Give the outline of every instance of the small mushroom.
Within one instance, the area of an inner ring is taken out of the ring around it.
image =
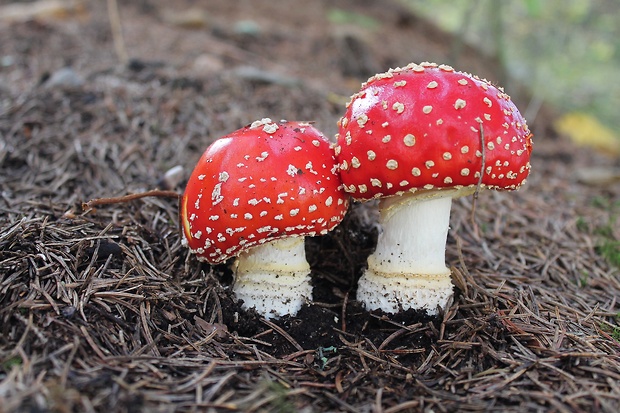
[[[267,318],[296,314],[304,302],[312,300],[312,288],[309,281],[310,268],[305,256],[304,237],[327,233],[340,223],[347,209],[348,198],[340,183],[334,156],[328,139],[309,123],[281,121],[277,123],[266,117],[213,142],[201,157],[190,178],[181,201],[180,215],[185,243],[199,259],[214,264],[222,263],[232,257],[237,257],[233,265],[235,276],[233,290],[246,308],[254,308]]]
[[[526,122],[507,94],[487,81],[465,73],[455,71],[449,66],[423,63],[410,65],[373,76],[349,102],[346,114],[339,120],[339,132],[335,148],[342,181],[346,191],[359,200],[382,198],[379,204],[381,232],[375,252],[368,258],[368,269],[359,281],[357,297],[367,309],[380,309],[391,314],[411,308],[424,310],[434,315],[439,307],[444,308],[453,293],[449,270],[445,263],[445,250],[452,198],[469,195],[478,189],[516,190],[523,184],[530,171],[531,135]]]

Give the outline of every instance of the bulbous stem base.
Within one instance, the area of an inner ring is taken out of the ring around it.
[[[303,237],[294,237],[271,241],[253,248],[241,254],[234,263],[235,277],[233,291],[238,299],[243,301],[243,309],[255,308],[257,312],[267,318],[278,318],[285,315],[296,315],[303,304],[312,300],[312,287],[310,283],[310,267],[306,260]]]

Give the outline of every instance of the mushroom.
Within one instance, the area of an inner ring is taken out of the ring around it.
[[[233,290],[237,298],[243,300],[244,308],[254,308],[267,318],[296,314],[302,305],[313,298],[309,275],[310,269],[305,254],[303,237],[324,234],[333,229],[343,218],[347,208],[348,198],[340,183],[333,151],[327,138],[309,123],[280,121],[276,122],[265,118],[214,141],[202,155],[189,180],[180,205],[180,218],[182,225],[184,242],[199,259],[214,264],[222,263],[232,257],[237,257],[233,265],[235,276]]]
[[[531,135],[526,122],[507,94],[487,81],[443,65],[423,63],[395,69],[371,77],[351,99],[345,115],[339,120],[339,131],[335,151],[344,188],[356,200],[381,199],[379,205],[381,230],[376,249],[368,259],[368,268],[358,282],[357,298],[369,310],[380,309],[389,314],[412,308],[425,311],[436,315],[438,306],[444,309],[453,293],[449,270],[445,263],[445,251],[452,198],[469,195],[479,189],[516,190],[523,184],[530,171]]]

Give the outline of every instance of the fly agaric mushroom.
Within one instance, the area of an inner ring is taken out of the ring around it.
[[[454,70],[450,66],[423,63],[410,65],[373,76],[349,102],[345,116],[341,118],[335,150],[344,187],[356,200],[382,199],[379,204],[381,232],[376,250],[368,259],[368,268],[359,281],[357,297],[368,310],[379,309],[392,314],[412,307],[435,315],[438,306],[444,309],[453,293],[449,270],[445,263],[445,250],[452,198],[473,194],[479,188],[502,190],[516,190],[523,184],[530,171],[531,135],[526,122],[508,95],[485,80]]]
[[[254,308],[267,318],[296,314],[304,302],[311,300],[310,268],[305,256],[303,237],[326,233],[335,227],[344,217],[348,202],[338,177],[336,163],[329,141],[309,123],[280,121],[274,122],[265,118],[221,138],[212,143],[202,156],[189,179],[185,192],[181,200],[180,215],[185,243],[199,259],[214,264],[221,263],[232,257],[237,256],[233,266],[235,273],[233,290],[238,298],[243,300],[245,308]]]

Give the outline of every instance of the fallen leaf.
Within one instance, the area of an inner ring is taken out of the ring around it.
[[[580,112],[572,112],[561,117],[555,122],[555,126],[559,133],[567,136],[574,142],[583,146],[588,146],[607,154],[614,156],[620,156],[620,137],[618,133],[605,126],[596,118],[588,114]]]

